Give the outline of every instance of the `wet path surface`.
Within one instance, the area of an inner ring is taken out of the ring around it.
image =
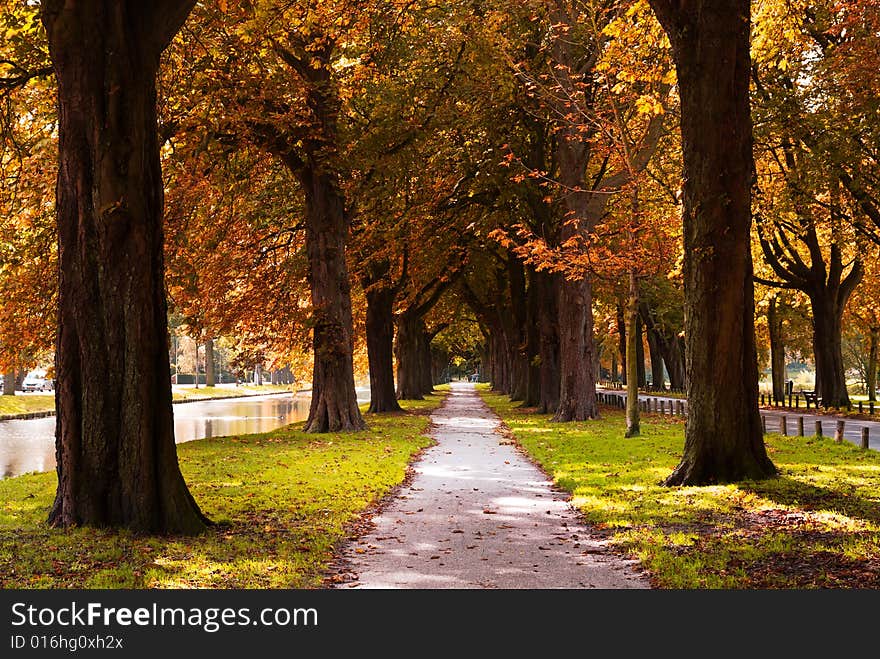
[[[415,477],[374,520],[374,530],[345,547],[341,570],[354,579],[340,587],[384,588],[648,588],[647,580],[636,571],[637,564],[609,553],[578,518],[562,493],[554,491],[544,475],[495,430],[500,422],[476,394],[472,384],[453,384],[452,394],[432,417],[432,434],[439,444],[427,450],[415,466]]]

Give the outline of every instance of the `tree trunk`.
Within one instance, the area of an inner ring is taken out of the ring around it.
[[[380,288],[373,287],[366,290],[366,335],[371,395],[369,413],[378,413],[402,410],[396,399],[393,366],[393,353],[394,323],[393,308],[396,295],[394,290],[388,287]]]
[[[685,353],[685,343],[683,337],[673,335],[661,343],[661,349],[663,352],[663,356],[670,382],[670,390],[682,392],[686,390],[687,384],[685,361],[684,357]]]
[[[420,357],[421,347],[421,337],[424,333],[424,327],[421,316],[405,311],[398,316],[398,326],[396,350],[397,364],[397,399],[402,400],[423,400],[423,391],[419,370],[423,364]]]
[[[353,362],[353,327],[350,288],[345,252],[349,223],[337,175],[331,169],[305,167],[300,173],[306,200],[306,244],[309,262],[309,278],[311,289],[314,360],[310,412],[304,427],[305,432],[361,431],[365,425],[358,406],[354,383]]]
[[[13,370],[4,374],[3,395],[8,395],[15,396],[15,387],[16,383],[15,376],[15,371]]]
[[[510,380],[510,397],[512,401],[524,401],[527,396],[529,362],[527,340],[527,296],[525,271],[521,262],[515,255],[510,254],[508,258],[508,277],[509,281],[511,312],[509,320],[510,330],[510,353],[509,358],[511,367]]]
[[[635,324],[636,340],[636,358],[637,368],[636,370],[638,386],[641,390],[647,386],[643,334],[643,326],[641,318],[637,317]]]
[[[618,352],[621,370],[621,381],[625,386],[628,381],[627,375],[628,371],[627,364],[627,345],[626,314],[623,302],[618,302],[616,309],[616,321],[618,332]]]
[[[656,329],[648,325],[646,333],[651,364],[652,380],[652,389],[655,391],[661,391],[665,390],[665,383],[664,366],[661,348],[661,340]]]
[[[209,338],[205,343],[205,357],[206,387],[216,387],[216,382],[215,360],[214,351],[214,340]]]
[[[629,295],[627,309],[627,347],[626,354],[629,371],[627,377],[626,418],[626,438],[640,435],[640,419],[638,401],[639,392],[638,383],[638,344],[641,338],[638,328],[639,319],[638,314],[639,297],[638,282],[634,270],[629,273],[630,282],[629,287]]]
[[[199,375],[200,377],[199,369],[200,365],[199,360],[199,345],[197,341],[198,340],[194,340],[194,379],[195,389],[199,389]]]
[[[777,307],[778,301],[774,296],[769,302],[767,317],[771,356],[772,395],[774,402],[785,402],[786,366],[783,327],[783,318]]]
[[[419,378],[419,385],[422,395],[432,394],[433,390],[433,368],[431,348],[432,338],[426,330],[424,322],[420,324],[421,331],[419,335],[419,361],[420,363],[418,372]]]
[[[777,474],[764,446],[758,404],[758,380],[754,325],[754,302],[750,240],[751,216],[750,190],[753,178],[752,131],[749,101],[749,54],[750,0],[680,3],[669,0],[649,0],[671,41],[681,96],[681,124],[684,166],[683,214],[687,384],[689,411],[684,452],[681,462],[667,480],[667,485],[695,485],[765,478]]]
[[[816,389],[824,407],[849,408],[850,402],[847,389],[842,351],[842,306],[829,294],[823,295],[814,293],[810,296],[812,309],[813,345],[816,368]]]
[[[867,376],[866,381],[869,401],[877,401],[877,396],[878,353],[878,348],[880,348],[880,327],[871,327],[869,333],[869,342]]]
[[[59,167],[56,204],[59,253],[56,418],[57,494],[48,519],[52,526],[124,527],[140,533],[198,533],[208,524],[186,486],[178,466],[173,427],[163,252],[163,192],[156,119],[156,78],[160,54],[187,16],[194,2],[112,3],[85,0],[77,3],[43,0],[41,10],[58,85]]]
[[[558,307],[559,328],[560,380],[559,404],[552,420],[559,422],[580,421],[599,417],[595,394],[595,377],[593,373],[593,362],[592,292],[589,280],[585,279],[573,281],[563,279],[560,284]]]
[[[535,282],[540,275],[530,270],[527,297],[526,343],[527,377],[526,395],[523,403],[525,407],[539,407],[541,403],[540,335],[540,307],[544,302],[539,296],[540,286]]]
[[[557,304],[557,291],[560,278],[558,274],[537,273],[535,281],[539,286],[538,298],[541,300],[539,325],[540,345],[539,365],[540,369],[540,399],[539,412],[544,413],[556,412],[559,402],[560,382],[559,335]]]

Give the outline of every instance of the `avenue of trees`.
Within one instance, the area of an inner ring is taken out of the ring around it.
[[[855,370],[875,401],[880,347],[880,166],[880,2],[876,0],[571,0],[475,1],[367,0],[80,2],[3,0],[0,26],[0,368],[8,377],[54,353],[57,409],[58,494],[49,521],[55,525],[121,526],[144,532],[194,533],[208,525],[180,475],[173,441],[168,325],[203,345],[206,371],[215,371],[214,347],[222,342],[241,368],[285,369],[313,385],[307,432],[357,431],[376,413],[399,410],[398,400],[422,398],[457,365],[559,423],[598,419],[597,381],[622,380],[632,395],[645,386],[686,390],[689,406],[683,456],[666,483],[696,485],[770,477],[777,473],[764,448],[758,405],[759,372],[769,367],[774,398],[784,396],[787,362],[794,356],[816,365],[816,392],[827,407],[849,406],[848,375]],[[368,373],[372,401],[366,416],[357,407],[355,379]],[[638,407],[627,409],[628,437],[639,435]]]

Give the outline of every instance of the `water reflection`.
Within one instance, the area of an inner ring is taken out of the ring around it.
[[[285,394],[274,396],[263,396],[241,399],[208,401],[174,405],[176,443],[181,443],[197,439],[266,432],[288,424],[304,421],[308,415],[310,398],[306,393],[295,396]],[[0,421],[0,479],[31,472],[49,471],[55,468],[55,448],[54,443],[55,417],[39,419]],[[358,389],[359,402],[369,401],[369,390]]]

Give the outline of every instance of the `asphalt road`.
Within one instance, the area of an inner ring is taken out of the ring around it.
[[[818,415],[808,413],[804,410],[783,410],[763,408],[759,412],[766,417],[767,432],[781,432],[782,422],[782,416],[786,417],[787,435],[797,435],[797,417],[804,417],[804,435],[809,436],[815,435],[815,424],[817,420],[822,422],[822,432],[824,436],[833,437],[835,433],[838,417],[830,415]],[[862,428],[866,426],[869,430],[869,449],[880,451],[880,422],[845,418],[844,439],[852,443],[860,446]],[[675,407],[675,402],[682,399],[650,394],[640,394],[639,399],[643,401],[650,398],[665,401],[666,410],[669,414]],[[600,393],[619,396],[626,400],[626,392],[615,390],[600,389]],[[686,410],[687,402],[682,400]]]

